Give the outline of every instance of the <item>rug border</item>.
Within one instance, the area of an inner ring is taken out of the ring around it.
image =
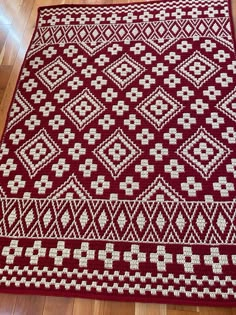
[[[45,296],[49,296],[71,298],[79,298],[89,300],[109,301],[114,302],[119,302],[121,303],[126,302],[133,303],[162,304],[171,305],[169,304],[190,306],[215,307],[223,307],[232,308],[236,307],[236,300],[234,299],[231,301],[225,302],[214,300],[216,301],[196,300],[188,300],[180,298],[179,297],[175,298],[165,297],[167,298],[159,297],[141,297],[140,295],[136,296],[126,295],[122,294],[118,295],[106,295],[102,293],[87,293],[76,292],[76,294],[70,293],[70,291],[64,291],[60,293],[55,289],[45,289],[43,290],[35,288],[31,289],[25,288],[14,288],[14,293],[12,289],[0,288],[0,294],[24,295]]]
[[[235,56],[236,54],[236,21],[235,19],[235,23],[234,25],[233,12],[233,4],[232,0],[228,0],[229,14],[230,23],[232,35],[234,47]]]
[[[155,4],[159,4],[173,2],[181,2],[187,1],[191,4],[191,0],[150,0],[143,0],[139,2],[136,0],[134,2],[130,2],[112,3],[106,3],[108,4],[100,3],[92,3],[82,4],[84,3],[78,4],[58,4],[46,6],[44,5],[38,7],[39,12],[40,11],[43,9],[48,8],[48,9],[59,8],[66,7],[64,8],[73,7],[77,8],[82,7],[91,7],[89,8],[95,7],[93,8],[100,7],[106,7],[125,6],[142,5]],[[226,0],[230,2],[233,0]],[[218,1],[216,0],[212,0],[216,2]],[[126,0],[121,0],[124,1]],[[110,1],[112,0],[108,0]],[[118,0],[114,0],[116,1]]]

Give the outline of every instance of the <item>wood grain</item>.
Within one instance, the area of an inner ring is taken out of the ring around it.
[[[46,297],[45,302],[43,313],[43,315],[49,315],[53,314],[58,315],[69,315],[73,314],[74,300],[73,298],[55,297],[53,297],[49,296],[51,297]]]
[[[76,0],[0,0],[0,137],[3,130],[9,106],[12,98],[23,59],[35,26],[38,7],[41,6],[61,4],[74,4],[78,3],[89,4],[116,3],[133,2],[130,0]],[[160,304],[129,303],[105,301],[91,300],[76,298],[45,297],[40,296],[0,294],[0,315],[68,315],[236,315],[236,308],[221,308],[190,306],[164,305]],[[236,26],[236,0],[232,0],[233,14]],[[132,0],[141,2],[142,0]]]
[[[16,295],[2,294],[0,294],[0,314],[3,315],[13,314],[13,310],[14,312],[17,297]]]
[[[94,314],[95,304],[95,300],[86,299],[76,298],[74,302],[74,304],[73,315],[83,314],[92,315]]]
[[[15,303],[13,315],[33,315],[31,314],[38,315],[42,315],[44,308],[45,301],[45,297],[41,296],[30,296],[18,295]]]
[[[166,315],[167,313],[167,309],[166,305],[158,304],[149,304],[139,303],[135,303],[135,315]]]

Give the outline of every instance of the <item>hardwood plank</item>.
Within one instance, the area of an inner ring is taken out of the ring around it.
[[[0,138],[5,124],[6,118],[8,111],[12,98],[15,88],[19,72],[21,68],[21,65],[23,61],[23,56],[19,56],[14,64],[5,92],[0,106]]]
[[[0,68],[0,89],[6,89],[8,81],[9,81],[10,75],[12,70],[12,66],[6,65],[8,66],[4,65],[1,65]]]
[[[158,304],[151,304],[139,303],[135,303],[135,315],[167,315],[167,310],[166,305]]]
[[[20,40],[17,33],[11,28],[10,27],[4,46],[4,53],[2,57],[2,62],[1,60],[2,65],[13,65],[16,59],[17,54],[18,52]]]
[[[17,295],[3,294],[1,294],[0,297],[0,314],[5,315],[12,315],[14,310],[16,301]]]
[[[33,315],[31,314],[38,315],[42,315],[44,307],[45,299],[45,297],[41,296],[23,295],[19,295],[16,300],[14,311],[12,315]]]
[[[167,309],[170,310],[188,311],[191,312],[198,312],[198,307],[196,306],[187,306],[173,305],[171,304],[167,306]]]
[[[22,14],[29,15],[30,11],[31,12],[35,2],[34,0],[23,0],[21,5],[20,8],[20,14],[19,12],[20,16]]]
[[[0,103],[1,103],[4,95],[5,89],[0,89]]]
[[[86,299],[76,298],[74,301],[73,315],[82,315],[84,314],[89,315],[93,315],[94,313],[94,309],[95,301],[90,299]]]
[[[1,14],[0,16],[0,52],[1,52],[5,44],[9,31],[9,27],[10,26],[6,25],[1,24]]]
[[[231,308],[212,307],[201,307],[200,312],[200,314],[198,315],[235,315],[235,313],[233,313]]]
[[[2,47],[1,46],[0,55],[0,64],[1,66],[4,58],[5,50],[5,41]],[[1,71],[0,74],[1,76]]]
[[[201,313],[193,311],[185,310],[168,310],[167,315],[200,315]]]
[[[43,313],[43,315],[72,315],[73,313],[74,298],[57,297],[49,296],[51,297],[46,297],[45,302]]]
[[[9,29],[8,36],[5,43],[5,53],[2,59],[2,64],[7,64],[5,65],[13,64],[17,56],[19,49],[25,48],[25,51],[27,47],[22,47],[23,44],[22,39],[26,26],[27,26],[29,17],[33,6],[34,0],[25,1],[25,0],[23,2],[19,2],[17,6],[18,10],[15,10],[9,6],[10,9],[7,11],[13,11],[12,15],[13,19],[12,23]],[[6,17],[8,17],[9,13],[6,13]]]
[[[6,24],[10,25],[12,23],[12,19],[11,15],[8,10],[8,8],[7,10],[8,5],[6,5],[4,0],[1,0],[0,5],[0,18],[1,24],[5,24],[6,26]]]
[[[122,302],[104,301],[100,301],[96,300],[94,306],[94,310],[93,315],[134,315],[135,313],[135,303]]]
[[[234,29],[235,33],[234,31],[235,38],[236,40],[236,0],[232,0],[231,4],[232,2],[232,9],[233,17]]]

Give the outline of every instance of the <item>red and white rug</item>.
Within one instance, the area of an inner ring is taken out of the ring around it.
[[[98,6],[65,6],[40,8],[35,32],[25,59],[13,99],[0,149],[0,292],[66,295],[109,299],[172,303],[186,303],[231,305],[236,303],[236,66],[236,54],[230,5],[226,0],[172,0],[153,3]]]

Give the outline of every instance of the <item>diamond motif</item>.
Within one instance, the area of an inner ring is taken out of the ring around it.
[[[71,217],[68,211],[65,211],[61,217],[61,223],[63,227],[64,228],[65,228],[71,220]]]
[[[186,224],[186,222],[181,212],[178,214],[178,216],[176,220],[176,224],[178,228],[180,231],[181,232],[183,232],[184,228]]]
[[[216,107],[228,116],[234,121],[236,122],[236,88],[234,88],[223,100],[218,103]]]
[[[148,120],[157,130],[161,130],[166,123],[171,119],[180,111],[183,109],[183,105],[177,101],[171,96],[170,96],[163,88],[159,87],[135,108],[146,120]]]
[[[62,108],[62,110],[69,119],[74,123],[78,130],[81,130],[105,110],[105,109],[104,105],[87,89],[85,89],[72,100]]]
[[[58,57],[53,61],[47,65],[37,72],[37,76],[43,84],[45,84],[49,90],[50,91],[52,91],[61,84],[63,83],[69,78],[76,72],[71,66],[60,57]]]
[[[27,228],[31,225],[35,218],[34,214],[32,210],[31,209],[25,217],[24,220]]]
[[[156,219],[156,223],[160,231],[162,231],[166,223],[166,221],[161,212],[160,211]]]
[[[103,211],[100,215],[98,219],[99,224],[101,229],[105,229],[104,228],[107,222],[107,216],[105,211]]]
[[[117,221],[117,223],[121,231],[123,230],[127,222],[127,218],[124,213],[124,211],[122,211],[119,215]]]
[[[81,227],[84,229],[87,224],[89,220],[89,218],[86,210],[84,210],[84,211],[81,215],[79,219]]]
[[[206,225],[206,221],[203,215],[201,214],[203,213],[199,213],[197,217],[196,222],[198,228],[201,233],[203,233],[205,229]]]
[[[10,228],[13,224],[14,223],[15,223],[17,217],[15,209],[8,215],[8,224]]]
[[[142,152],[124,133],[119,127],[114,133],[96,148],[93,152],[95,155],[109,171],[114,179],[118,177],[134,160],[138,158],[138,157]]]
[[[205,56],[200,53],[201,52],[196,51],[195,52],[175,69],[179,74],[183,76],[189,81],[197,88],[199,88],[217,72],[220,68],[219,66]]]
[[[188,163],[197,171],[201,174],[203,178],[208,179],[212,174],[231,152],[227,147],[215,138],[202,127],[200,127],[196,133],[191,137],[177,150],[177,154],[180,156]]]
[[[217,220],[217,225],[219,229],[222,233],[224,233],[227,226],[228,224],[229,226],[229,221],[228,223],[224,216],[220,213]]]
[[[145,68],[130,57],[126,54],[123,55],[123,56],[114,62],[106,68],[103,72],[112,80],[117,84],[119,88],[123,90],[124,89],[130,84],[139,76],[145,71]]]
[[[35,176],[35,175],[58,155],[61,151],[59,147],[48,134],[44,129],[43,129],[31,139],[27,141],[24,145],[19,148],[16,152],[17,155],[28,172],[31,178]]]
[[[33,109],[29,102],[24,98],[22,94],[18,91],[15,96],[15,99],[11,107],[11,109],[9,113],[10,118],[8,124],[8,130],[9,130],[20,121],[27,115],[33,111]]]

